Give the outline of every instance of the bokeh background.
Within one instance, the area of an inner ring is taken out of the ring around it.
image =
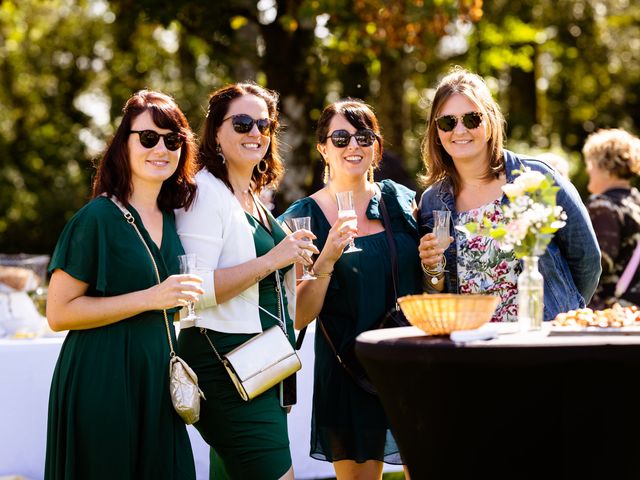
[[[175,97],[196,132],[200,131],[209,92],[225,83],[250,79],[280,92],[287,174],[276,198],[276,211],[318,188],[321,168],[313,134],[322,106],[347,95],[369,101],[379,116],[388,153],[383,173],[411,185],[421,170],[420,143],[434,85],[452,65],[462,65],[486,77],[508,120],[508,148],[533,155],[550,150],[570,161],[572,179],[584,196],[585,175],[579,151],[587,135],[598,128],[621,127],[637,134],[640,123],[640,3],[629,0],[253,0],[0,0],[0,252],[50,253],[66,220],[87,201],[96,160],[118,122],[123,104],[133,91],[143,88],[159,89]]]

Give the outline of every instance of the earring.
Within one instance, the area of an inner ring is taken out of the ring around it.
[[[368,180],[370,183],[374,183],[375,182],[374,177],[374,170],[373,166],[370,166],[368,170]]]
[[[216,155],[217,157],[223,165],[226,163],[226,159],[223,153],[222,152],[221,146],[218,144],[216,147]]]
[[[436,144],[441,146],[442,144],[439,136],[436,136]]]
[[[329,183],[330,176],[330,172],[328,162],[325,166],[323,174],[323,182],[325,185]]]
[[[267,172],[268,168],[268,164],[266,160],[262,159],[257,166],[257,170],[260,174],[264,174]],[[260,168],[263,163],[264,161],[264,168],[262,169]]]

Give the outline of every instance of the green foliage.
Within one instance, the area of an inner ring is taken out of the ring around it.
[[[197,132],[200,128],[209,92],[227,82],[252,79],[281,92],[286,168],[281,207],[318,187],[319,160],[312,131],[323,105],[346,95],[362,98],[375,106],[388,149],[400,154],[411,176],[421,170],[420,147],[433,86],[452,64],[464,65],[486,77],[507,117],[509,144],[537,151],[551,149],[566,153],[573,161],[573,178],[584,194],[585,176],[579,152],[585,137],[599,127],[623,127],[637,134],[640,117],[640,5],[626,0],[496,0],[484,3],[477,0],[276,0],[270,1],[236,0],[213,2],[207,0],[5,0],[0,3],[0,153],[0,251],[50,253],[64,223],[88,198],[94,161],[114,129],[123,104],[133,91],[148,86],[174,95]]]

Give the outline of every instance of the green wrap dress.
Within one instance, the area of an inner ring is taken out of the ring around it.
[[[395,464],[403,463],[379,398],[366,392],[358,386],[340,365],[325,339],[318,328],[315,338],[315,359],[311,433],[311,458],[328,461],[351,460],[360,463],[370,459]],[[368,330],[390,310],[395,302],[388,245],[385,232],[355,238],[355,243],[362,251],[342,255],[335,265],[319,317],[338,351],[345,349],[362,332]],[[379,184],[390,218],[397,248],[399,275],[398,296],[420,293],[422,288],[422,276],[418,251],[419,236],[416,222],[412,215],[412,204],[415,193],[403,186],[385,179]],[[311,216],[311,229],[317,238],[314,242],[319,250],[323,249],[331,226],[317,203],[310,197],[294,202],[279,220],[305,216]],[[371,219],[381,219],[378,197],[374,197],[369,204],[366,214]]]
[[[45,479],[138,480],[195,480],[195,466],[186,427],[174,410],[170,399],[168,378],[169,347],[163,311],[149,311],[106,326],[83,330],[70,330],[64,342],[54,372],[50,393],[45,473]],[[89,284],[86,295],[97,297],[115,296],[145,289],[157,284],[153,265],[142,242],[118,208],[108,198],[100,197],[93,200],[75,214],[63,230],[53,255],[49,270],[61,269],[73,277]],[[153,254],[162,280],[179,271],[177,256],[183,252],[175,227],[173,213],[163,213],[163,234],[160,248],[152,241],[135,209],[130,208],[136,223]],[[175,343],[175,330],[170,322],[170,332]],[[171,322],[175,310],[168,310]]]
[[[287,411],[280,406],[278,385],[248,402],[243,401],[223,366],[198,328],[181,329],[179,337],[179,355],[188,362],[198,376],[199,384],[207,399],[202,405],[200,421],[195,425],[205,441],[214,449],[210,478],[218,480],[229,478],[236,480],[252,479],[276,480],[286,473],[292,465],[287,426]],[[271,232],[264,228],[252,215],[246,214],[254,239],[257,257],[264,255],[286,236],[279,224],[269,215]],[[205,330],[221,356],[225,354],[254,336],[254,334],[228,333]],[[278,315],[275,272],[259,281],[259,305],[274,315]],[[277,320],[260,310],[260,320],[263,331],[278,324]],[[295,340],[292,321],[287,312],[287,298],[284,294],[286,324],[289,338],[293,346]],[[284,274],[291,266],[279,271],[282,283]]]

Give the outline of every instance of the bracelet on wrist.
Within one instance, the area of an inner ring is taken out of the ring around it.
[[[446,264],[446,259],[443,255],[443,260],[441,264],[439,264],[433,269],[428,267],[421,262],[421,267],[424,274],[428,277],[430,282],[435,286],[444,276]]]
[[[325,272],[316,272],[312,270],[311,272],[313,276],[314,276],[317,278],[330,278],[332,275],[333,271]]]

